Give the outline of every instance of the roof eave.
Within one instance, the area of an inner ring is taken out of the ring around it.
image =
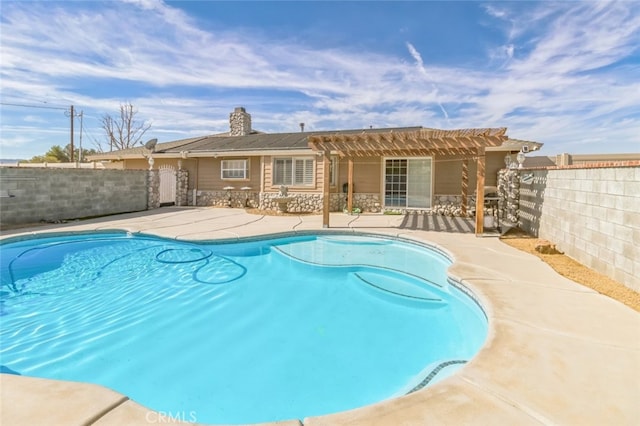
[[[528,151],[539,151],[544,144],[539,142],[529,141],[517,139],[510,138],[499,146],[491,147],[487,147],[485,151],[501,152],[505,152],[520,151],[524,146],[528,147]]]
[[[150,154],[154,159],[163,158],[173,158],[177,159],[196,158],[236,157],[265,156],[296,155],[312,155],[315,153],[309,148],[296,148],[292,149],[272,149],[250,150],[235,150],[213,151],[185,151],[165,153],[154,153]],[[87,157],[89,161],[103,161],[107,160],[116,161],[138,159],[147,159],[149,155],[141,154],[124,154],[122,155],[108,154],[106,155],[95,155]]]
[[[147,157],[143,154],[137,153],[139,154],[104,154],[90,155],[85,158],[90,161],[120,161],[126,159],[146,159]]]
[[[292,155],[313,155],[314,153],[310,148],[296,148],[294,149],[273,149],[251,150],[236,150],[214,151],[185,151],[181,154],[174,154],[174,156],[178,155],[182,158],[195,158],[228,157],[234,157],[267,156]]]

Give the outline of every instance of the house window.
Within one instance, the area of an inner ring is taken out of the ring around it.
[[[290,158],[275,158],[273,164],[273,185],[279,185],[304,186],[311,186],[314,182],[314,159],[311,157],[294,157]]]
[[[247,179],[248,175],[248,160],[244,159],[238,159],[234,160],[221,160],[221,179]]]

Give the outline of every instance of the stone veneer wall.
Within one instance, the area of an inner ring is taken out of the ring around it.
[[[35,168],[1,167],[0,172],[0,224],[5,225],[24,224],[45,221],[57,221],[145,210],[147,206],[148,194],[148,173],[144,170],[80,169]]]
[[[160,176],[158,170],[147,170],[148,178],[148,185],[147,189],[148,193],[147,200],[147,209],[154,209],[160,207]]]
[[[630,288],[640,292],[640,204],[640,161],[627,161],[614,164],[599,164],[520,170],[520,197],[519,224],[525,231],[555,243],[560,250],[581,263],[620,282]]]
[[[467,199],[467,212],[465,216],[462,211],[462,196],[451,194],[438,194],[433,197],[433,204],[430,208],[418,209],[395,208],[387,207],[384,210],[392,213],[407,214],[407,213],[454,217],[473,217],[475,214],[475,196],[469,195]],[[494,216],[498,215],[498,209],[491,207],[485,207],[483,210],[485,216],[489,215]]]
[[[498,172],[498,183],[497,188],[500,199],[499,206],[503,220],[505,220],[513,224],[519,224],[520,214],[527,216],[527,212],[521,212],[520,207],[520,173],[518,169],[503,169]]]
[[[382,211],[379,193],[353,193],[353,201],[352,205],[353,209],[358,209],[362,212],[373,213],[378,213]],[[346,211],[347,205],[347,194],[343,193],[333,193],[331,196],[331,211]]]
[[[236,208],[243,208],[247,207],[252,208],[258,208],[259,202],[259,193],[254,191],[228,191],[224,190],[212,191],[198,190],[196,195],[197,205],[198,206],[231,207]],[[193,206],[193,191],[188,191],[188,204]]]
[[[271,211],[278,211],[278,204],[276,199],[281,197],[278,193],[269,193],[247,192],[235,190],[227,192],[223,190],[213,191],[201,191],[197,194],[197,206],[233,207],[238,208],[248,207]],[[462,216],[461,201],[461,195],[436,195],[434,199],[434,205],[428,209],[399,209],[385,208],[384,210],[403,214],[409,212],[424,214],[451,216]],[[287,205],[288,212],[321,212],[323,208],[323,195],[316,193],[311,194],[290,192],[287,197],[291,198]],[[375,193],[354,193],[353,208],[368,213],[381,213],[383,209],[379,194]],[[346,193],[332,193],[330,200],[330,211],[335,212],[343,211],[347,208]],[[469,208],[466,217],[472,217],[475,207],[474,197],[469,196]],[[193,194],[188,192],[188,204],[193,206]],[[493,209],[485,209],[485,214],[494,214]]]
[[[292,213],[321,212],[323,209],[323,194],[303,194],[290,192],[287,196],[290,200],[287,204],[287,211]],[[283,197],[278,193],[260,193],[259,209],[270,211],[278,211],[278,204],[277,199]]]
[[[176,195],[175,206],[186,206],[190,204],[188,204],[189,192],[188,187],[189,175],[188,170],[180,168],[176,174],[177,183],[176,188]]]
[[[247,207],[270,211],[278,211],[278,204],[276,199],[281,197],[279,193],[262,193],[250,191],[228,191],[223,190],[215,191],[202,191],[197,191],[197,206],[204,206],[228,207],[241,208]],[[311,194],[290,192],[287,196],[292,199],[287,204],[288,211],[293,213],[322,212],[323,208],[323,195],[316,193]],[[356,193],[354,197],[353,207],[358,208],[363,212],[371,212],[376,213],[381,211],[379,194]],[[332,193],[330,200],[330,211],[343,211],[346,207],[346,194]],[[193,206],[193,194],[191,190],[187,195],[188,204]]]
[[[249,207],[269,211],[279,211],[277,199],[281,197],[279,193],[269,193],[247,192],[235,190],[228,192],[224,190],[212,191],[204,191],[200,190],[197,194],[197,206],[229,207],[240,208]],[[384,210],[403,214],[409,212],[423,214],[450,216],[462,216],[461,201],[461,195],[439,195],[435,197],[435,205],[428,209],[399,209],[385,208]],[[322,212],[323,206],[323,194],[314,193],[310,194],[290,192],[287,197],[292,199],[287,203],[287,210],[293,213]],[[378,193],[354,193],[353,208],[368,213],[379,213],[383,211],[382,204]],[[346,194],[340,193],[332,193],[330,200],[330,211],[335,212],[346,210]],[[470,196],[467,217],[473,217],[475,206],[474,198]],[[188,198],[189,205],[193,205],[193,194],[189,191]],[[485,208],[485,214],[494,215],[493,209]]]

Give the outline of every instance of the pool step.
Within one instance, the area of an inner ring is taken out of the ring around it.
[[[368,269],[351,273],[359,282],[365,285],[370,289],[388,296],[404,299],[408,301],[413,301],[427,303],[435,306],[444,306],[448,304],[442,297],[443,291],[434,287],[427,281],[421,280],[414,276],[393,271],[374,270]]]

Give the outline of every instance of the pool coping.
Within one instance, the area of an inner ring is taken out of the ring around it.
[[[320,216],[255,216],[238,209],[216,208],[165,208],[150,214],[128,214],[79,222],[3,232],[0,239],[54,232],[122,230],[185,240],[235,240],[328,231],[350,234],[356,232],[401,238],[436,247],[455,262],[448,270],[451,278],[470,290],[480,303],[489,321],[489,336],[480,352],[452,376],[409,394],[345,412],[264,424],[294,425],[449,424],[550,424],[640,424],[640,324],[640,315],[626,306],[560,276],[536,257],[520,252],[493,238],[481,238],[470,235],[404,229],[400,228],[401,216],[332,214],[332,229],[323,229]],[[109,389],[95,385],[0,374],[0,420],[2,424],[172,424],[195,419],[188,413],[156,413]]]

